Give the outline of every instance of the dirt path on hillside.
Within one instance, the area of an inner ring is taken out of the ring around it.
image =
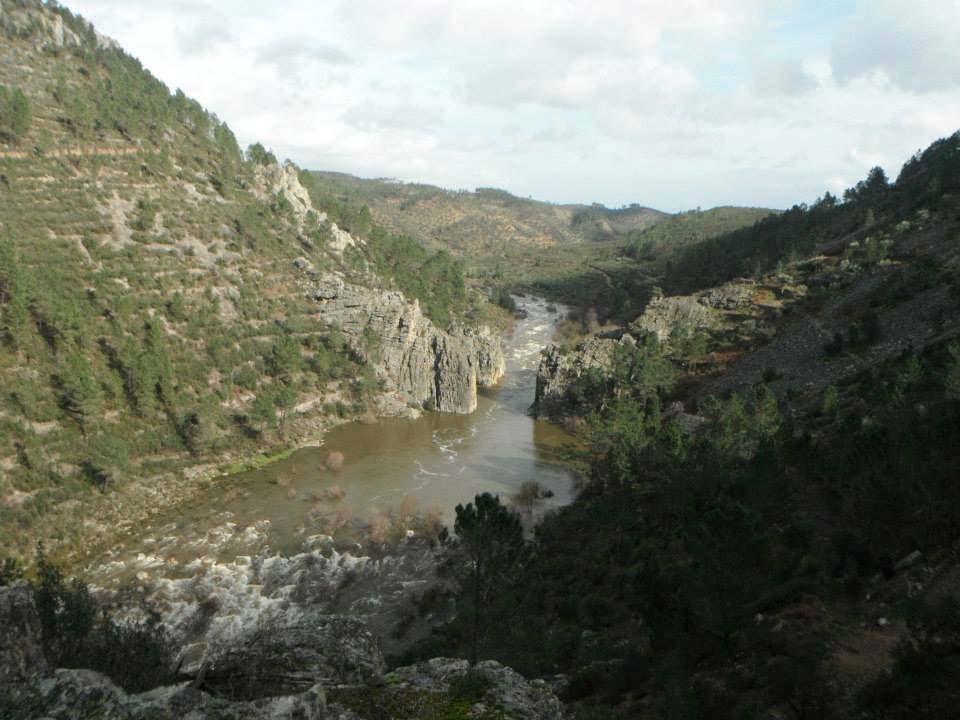
[[[128,156],[139,153],[139,148],[94,146],[83,148],[64,148],[38,153],[33,150],[0,150],[0,159],[60,158],[75,157],[108,156]]]

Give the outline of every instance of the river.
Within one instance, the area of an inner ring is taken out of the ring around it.
[[[510,502],[527,482],[535,481],[541,490],[539,498],[518,505],[529,523],[548,509],[569,503],[574,497],[576,476],[561,460],[561,450],[576,440],[559,427],[529,416],[541,349],[551,342],[564,311],[538,298],[516,298],[526,313],[506,340],[506,374],[498,386],[482,392],[476,412],[467,416],[425,412],[420,419],[384,419],[372,424],[348,423],[327,433],[323,446],[303,449],[284,460],[261,469],[231,476],[174,514],[162,516],[91,563],[83,574],[96,588],[122,602],[126,595],[148,597],[174,629],[191,627],[197,604],[216,595],[218,608],[206,634],[232,636],[278,603],[289,603],[291,590],[309,575],[314,593],[320,585],[331,590],[325,610],[365,616],[384,631],[392,621],[384,606],[400,607],[431,581],[432,557],[418,538],[434,535],[442,524],[452,526],[455,504],[471,501],[477,493],[491,492]],[[399,552],[374,560],[367,556],[371,540],[424,548],[423,552]],[[345,572],[351,574],[350,592],[343,593],[338,584]],[[339,469],[328,468],[331,452],[343,456]]]

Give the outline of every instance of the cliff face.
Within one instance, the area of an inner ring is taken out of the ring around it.
[[[476,409],[478,386],[489,386],[497,382],[504,373],[505,361],[499,339],[486,328],[474,329],[455,325],[449,332],[438,329],[422,312],[417,301],[409,302],[401,292],[363,286],[348,282],[338,273],[320,274],[308,266],[304,266],[308,294],[320,305],[320,314],[328,324],[338,326],[353,349],[374,366],[388,393],[401,402],[431,407],[443,412],[469,413]]]
[[[505,364],[500,341],[486,326],[477,329],[456,325],[445,331],[438,328],[423,313],[416,298],[411,303],[401,291],[382,289],[382,278],[368,271],[349,276],[338,269],[320,273],[309,259],[300,256],[293,264],[305,277],[304,288],[308,296],[320,305],[319,317],[328,325],[338,327],[353,350],[374,368],[388,395],[400,403],[431,408],[444,412],[469,414],[477,408],[477,386],[491,386],[503,376]],[[263,197],[282,196],[291,206],[303,237],[322,224],[329,230],[330,239],[327,249],[341,257],[348,247],[360,248],[364,242],[327,220],[326,214],[315,210],[293,166],[258,168],[257,190]]]
[[[615,348],[623,344],[634,344],[634,339],[626,333],[620,340],[595,336],[589,338],[571,351],[565,351],[555,344],[544,351],[538,368],[534,409],[537,416],[558,419],[570,414],[569,392],[572,384],[588,370],[596,369],[605,373],[610,370]]]

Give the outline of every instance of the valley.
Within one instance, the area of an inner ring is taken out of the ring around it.
[[[960,132],[931,141],[890,177],[878,166],[852,187],[783,209],[728,206],[666,214],[642,204],[550,203],[489,187],[456,190],[297,166],[256,142],[243,149],[227,123],[160,79],[84,19],[51,1],[0,0],[0,718],[24,719],[533,720],[900,718],[952,716],[960,698]],[[327,52],[347,73],[354,60]]]
[[[578,440],[557,426],[530,417],[540,348],[548,344],[564,309],[547,312],[545,301],[523,297],[517,302],[527,313],[506,340],[507,365],[504,379],[480,398],[478,409],[469,415],[427,413],[417,419],[385,419],[343,424],[325,433],[320,446],[305,448],[265,467],[219,478],[212,486],[166,514],[141,526],[83,569],[83,576],[98,584],[115,588],[132,581],[148,587],[168,576],[189,576],[195,567],[236,561],[237,556],[292,555],[320,542],[337,548],[386,549],[409,536],[434,537],[442,525],[453,526],[455,505],[486,491],[508,500],[520,496],[525,484],[539,493],[517,506],[532,518],[569,503],[575,495],[576,475],[563,461]]]

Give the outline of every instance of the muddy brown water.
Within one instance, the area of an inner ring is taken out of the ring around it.
[[[133,577],[185,576],[202,564],[231,562],[240,557],[271,553],[292,554],[309,547],[311,540],[331,532],[331,521],[366,527],[415,512],[452,526],[456,504],[470,501],[477,493],[490,492],[508,500],[527,481],[536,481],[550,496],[536,503],[538,512],[569,503],[574,497],[577,476],[562,460],[563,450],[575,444],[577,439],[555,425],[532,418],[527,411],[534,398],[536,372],[541,350],[551,342],[564,309],[550,307],[545,301],[527,297],[517,301],[528,313],[506,340],[507,373],[497,387],[482,392],[477,409],[471,416],[427,413],[417,420],[384,419],[374,424],[351,423],[333,429],[325,436],[322,447],[306,448],[271,466],[229,477],[176,514],[160,518],[87,568],[95,581],[109,585]],[[343,465],[338,471],[328,469],[325,462],[331,452],[342,453]]]

